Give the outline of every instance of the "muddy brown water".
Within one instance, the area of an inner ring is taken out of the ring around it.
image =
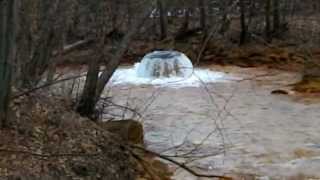
[[[119,85],[115,86],[109,85],[104,95],[112,96],[114,103],[135,109],[141,115],[140,119],[144,126],[146,143],[149,149],[170,156],[181,162],[186,163],[195,170],[208,174],[233,174],[238,173],[255,175],[261,179],[287,179],[291,177],[320,178],[320,101],[314,97],[304,97],[291,92],[289,85],[300,79],[299,73],[259,68],[246,69],[234,67],[220,67],[212,66],[211,69],[226,72],[243,79],[234,81],[205,84],[198,87],[183,87],[179,88],[161,87],[161,88],[148,85]],[[178,168],[172,167],[175,172],[173,179],[182,180],[193,180],[199,179]],[[128,118],[133,114],[127,109],[118,111],[110,110],[109,112]],[[278,89],[288,90],[289,95],[272,95],[271,91]]]

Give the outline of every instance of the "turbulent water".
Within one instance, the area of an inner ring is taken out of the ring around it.
[[[187,87],[198,87],[202,85],[200,84],[206,83],[221,82],[225,82],[230,80],[237,79],[237,78],[222,72],[218,72],[205,69],[195,68],[190,76],[184,77],[177,76],[163,77],[145,77],[139,76],[137,69],[140,67],[140,63],[138,63],[132,67],[123,67],[118,69],[114,74],[109,84],[110,85],[126,85],[130,84],[139,86],[140,85],[151,85],[155,86],[176,88]]]
[[[206,69],[194,68],[191,62],[186,55],[182,53],[174,51],[155,51],[148,54],[142,59],[140,63],[136,63],[133,67],[120,68],[116,71],[111,79],[110,85],[123,85],[127,84],[140,85],[151,85],[165,87],[173,87],[177,88],[182,87],[198,87],[205,83],[220,82],[231,80],[236,78],[226,74],[227,73],[213,71]]]
[[[193,72],[193,66],[191,62],[188,58],[187,56],[182,53],[175,51],[154,51],[154,52],[147,54],[142,60],[137,69],[137,73],[138,77],[150,78],[167,77],[182,77],[186,78],[191,76]]]
[[[318,128],[320,124],[319,104],[307,104],[296,101],[300,98],[294,96],[270,95],[271,90],[282,88],[299,78],[296,74],[278,71],[272,72],[261,70],[244,70],[239,68],[240,73],[238,75],[247,80],[235,81],[213,82],[195,86],[179,86],[179,88],[170,88],[166,86],[159,87],[124,84],[109,87],[108,95],[113,97],[116,104],[127,105],[141,113],[146,133],[145,139],[149,149],[174,157],[178,160],[186,163],[197,171],[210,174],[235,173],[254,174],[262,179],[306,179],[314,177],[320,177],[320,134]],[[197,180],[197,178],[178,168],[174,179],[181,180]],[[118,114],[130,114],[127,109]],[[256,74],[262,78],[252,78]],[[263,74],[270,74],[270,76],[263,76]]]
[[[105,111],[111,114],[105,117],[130,118],[134,114],[131,110],[140,113],[134,115],[143,122],[145,130],[145,140],[148,147],[153,150],[173,157],[200,172],[216,174],[225,173],[235,173],[254,174],[264,179],[289,179],[293,177],[297,179],[315,179],[320,177],[320,134],[319,130],[320,124],[320,105],[313,98],[306,100],[297,96],[271,95],[271,90],[286,88],[300,78],[298,74],[263,69],[221,68],[215,68],[223,72],[218,72],[209,67],[205,69],[195,69],[191,77],[186,78],[182,77],[138,77],[136,67],[125,67],[119,68],[106,88],[104,95],[112,98],[115,104]],[[178,168],[173,179],[180,180],[197,180],[197,178]],[[82,85],[86,79],[81,79]],[[124,105],[130,107],[121,109]]]

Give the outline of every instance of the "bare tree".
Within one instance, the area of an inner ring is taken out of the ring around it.
[[[265,25],[266,23],[265,28],[265,32],[266,40],[269,42],[271,42],[272,38],[272,34],[271,29],[272,31],[271,24],[271,13],[272,15],[271,8],[271,0],[265,0]]]
[[[137,21],[133,23],[130,29],[124,37],[117,48],[118,49],[114,56],[106,62],[106,67],[98,79],[99,67],[99,60],[95,61],[90,65],[89,70],[87,75],[87,79],[80,102],[77,108],[77,110],[81,115],[85,116],[92,117],[96,105],[106,85],[117,68],[120,64],[120,61],[122,57],[127,50],[130,43],[133,37],[138,31],[145,21],[150,15],[150,10],[148,6],[143,13],[142,18],[140,17]],[[102,54],[100,58],[104,60],[105,56]],[[102,49],[104,49],[104,44],[102,44]]]
[[[160,32],[160,38],[161,40],[166,38],[167,36],[167,25],[166,21],[167,13],[164,6],[163,1],[159,0],[157,0],[157,4],[159,12],[159,16]]]
[[[206,19],[207,19],[206,15],[206,11],[205,4],[204,0],[198,0],[198,5],[200,12],[200,27],[202,30],[204,35],[206,36],[207,32],[207,24]]]
[[[245,44],[247,36],[247,29],[246,16],[245,12],[246,14],[246,5],[245,0],[241,0],[239,1],[240,9],[240,16],[241,26],[240,41],[240,45],[241,45]]]
[[[29,50],[30,56],[26,59],[25,59],[23,64],[26,64],[22,68],[22,86],[27,88],[36,86],[40,80],[42,74],[46,71],[48,66],[50,62],[51,55],[54,49],[54,44],[55,36],[54,27],[57,14],[57,10],[61,0],[49,1],[45,0],[38,2],[39,10],[38,8],[39,14],[39,18],[38,23],[39,29],[38,34],[38,38],[33,42],[34,44],[33,50],[30,52]],[[31,18],[31,22],[38,21]],[[32,27],[27,27],[30,28]],[[30,36],[32,35],[27,35]]]
[[[11,87],[11,76],[12,68],[13,64],[12,63],[15,58],[16,48],[16,43],[17,21],[17,0],[4,0],[0,2],[0,60],[0,122],[2,127],[6,127],[8,124],[7,118]]]
[[[277,36],[279,35],[280,31],[280,22],[281,24],[280,19],[280,0],[275,0],[271,1],[273,2],[272,6],[273,4],[273,33]]]

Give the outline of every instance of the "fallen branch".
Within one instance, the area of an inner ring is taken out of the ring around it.
[[[47,83],[45,84],[31,89],[20,93],[15,95],[10,98],[12,99],[16,99],[22,96],[27,95],[31,93],[39,90],[45,88],[61,83],[67,81],[75,79],[79,79],[79,78],[87,76],[85,75],[87,74],[83,75],[74,76],[62,79],[54,81],[55,82]]]
[[[91,39],[87,39],[85,40],[81,40],[69,45],[64,46],[62,50],[61,55],[65,55],[84,46],[93,42],[95,40]],[[52,53],[53,58],[54,57],[55,57],[59,55],[59,51],[57,50]]]
[[[136,160],[143,168],[147,173],[153,180],[160,180],[160,178],[154,174],[156,173],[152,172],[154,171],[150,169],[148,164],[146,164],[146,162],[143,158],[136,154],[132,152],[131,153],[131,154]]]
[[[232,180],[232,178],[230,177],[226,177],[226,176],[202,174],[195,171],[186,165],[178,162],[175,160],[167,156],[148,150],[143,147],[137,145],[131,144],[124,144],[120,142],[118,143],[121,144],[122,147],[129,151],[132,155],[136,156],[141,157],[133,150],[135,149],[139,150],[147,154],[158,157],[162,159],[172,163],[183,169],[193,175],[197,177],[212,178],[218,178],[228,180]],[[98,125],[96,123],[92,122],[92,123],[96,129],[102,132],[101,136],[105,136],[104,133],[107,132],[106,130],[102,128]],[[112,137],[117,138],[114,134],[109,133],[108,135]],[[138,157],[134,157],[136,158]],[[137,160],[139,160],[138,158]]]
[[[151,151],[139,146],[135,145],[130,145],[131,148],[140,150],[144,152],[145,153],[155,156],[172,163],[185,170],[191,174],[197,177],[212,178],[218,178],[228,180],[233,180],[231,179],[233,178],[224,176],[216,175],[202,174],[195,171],[189,167],[184,164],[183,164],[164,155],[162,155],[158,153]],[[133,151],[132,153],[134,153]]]

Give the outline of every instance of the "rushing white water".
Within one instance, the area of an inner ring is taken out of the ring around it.
[[[286,88],[291,89],[286,85],[294,83],[301,78],[300,74],[269,69],[251,68],[214,68],[222,71],[226,71],[248,80],[235,82],[206,84],[206,88],[201,87],[179,88],[169,88],[165,87],[159,90],[153,86],[129,86],[125,83],[121,86],[110,86],[107,92],[116,104],[123,106],[128,106],[136,110],[141,114],[145,132],[145,141],[148,149],[172,157],[177,157],[175,160],[186,164],[195,171],[204,174],[226,175],[233,174],[252,174],[258,177],[237,177],[233,179],[258,179],[262,180],[273,179],[320,179],[320,130],[320,115],[319,110],[320,106],[313,97],[305,103],[299,103],[301,97],[269,94],[272,90]],[[192,176],[188,172],[178,169],[172,179],[181,180],[193,180],[206,179]],[[110,114],[128,118],[134,115],[126,109],[121,111],[110,109]],[[125,81],[126,75],[130,70],[134,74],[134,70],[119,69],[115,75],[121,74]],[[214,71],[196,69],[194,73],[201,72],[215,73]],[[268,73],[272,76],[259,76]],[[221,79],[225,79],[225,74],[222,74]],[[180,87],[187,84],[182,83]],[[132,76],[128,74],[128,79]],[[132,80],[137,80],[135,76]],[[251,78],[256,76],[260,78]]]
[[[189,77],[192,75],[193,71],[193,66],[191,62],[187,56],[182,53],[175,51],[155,51],[146,55],[145,55],[138,67],[137,69],[137,73],[138,77],[150,78],[157,77]]]
[[[319,104],[317,98],[309,97],[307,101],[298,96],[271,95],[270,91],[281,88],[290,88],[287,84],[292,84],[301,79],[300,74],[269,69],[245,69],[233,67],[221,68],[214,68],[217,70],[231,72],[238,79],[247,79],[236,83],[225,83],[207,84],[206,89],[197,87],[203,83],[222,82],[235,79],[228,74],[204,69],[195,69],[191,77],[162,77],[158,78],[152,77],[147,78],[137,76],[138,63],[133,67],[120,67],[114,74],[105,92],[105,96],[111,97],[115,104],[137,110],[143,117],[146,144],[148,148],[159,153],[165,153],[169,155],[189,154],[193,148],[201,144],[200,150],[194,151],[195,155],[199,155],[199,159],[188,165],[197,171],[206,174],[215,174],[235,172],[246,174],[255,174],[263,179],[316,179],[320,177],[320,136],[319,129],[320,123]],[[122,110],[117,107],[110,106],[108,110],[112,118],[134,117],[127,108]],[[198,178],[192,176],[186,172],[178,169],[175,173],[174,179],[181,180],[197,180]],[[142,84],[147,84],[164,86],[161,92],[152,86],[138,86]],[[75,90],[82,89],[86,77],[79,79],[81,87]],[[190,159],[178,158],[183,162],[190,162]],[[66,87],[71,87],[70,82],[66,82]],[[221,134],[216,131],[218,126],[221,131]],[[220,148],[226,151],[219,154]],[[268,73],[271,76],[263,76]],[[138,85],[133,87],[129,84]],[[178,88],[192,86],[189,88]],[[122,86],[112,86],[118,84]]]
[[[148,54],[142,59],[141,63],[137,63],[132,67],[124,68],[120,68],[116,70],[112,77],[110,84],[114,85],[127,84],[131,84],[138,85],[147,84],[157,86],[173,87],[177,88],[182,87],[197,87],[204,83],[220,82],[224,82],[234,78],[224,73],[220,72],[215,72],[210,70],[197,68],[193,68],[192,64],[188,57],[182,53],[175,51],[155,51]]]
[[[184,87],[200,87],[203,83],[224,82],[235,79],[237,78],[232,77],[222,72],[217,72],[206,69],[202,69],[198,68],[194,69],[192,73],[189,76],[185,77],[174,76],[168,77],[158,77],[160,78],[152,77],[142,77],[138,75],[137,70],[140,65],[138,62],[134,67],[122,68],[117,69],[113,75],[109,85],[123,85],[127,84],[138,85],[151,85],[165,87],[179,88]]]

